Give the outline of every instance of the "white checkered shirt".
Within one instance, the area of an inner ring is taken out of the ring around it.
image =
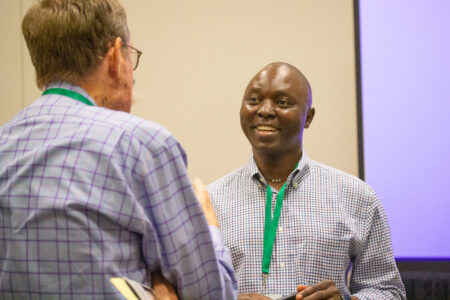
[[[361,299],[405,299],[405,290],[394,260],[388,224],[382,205],[371,187],[356,177],[311,160],[304,151],[303,156],[297,168],[289,175],[271,260],[269,275],[265,291],[266,294],[289,294],[296,291],[296,286],[300,284],[308,286],[327,279],[334,281],[342,295],[353,295]],[[251,156],[248,163],[208,186],[208,190],[218,218],[225,245],[230,248],[240,293],[260,292],[262,285],[262,268],[264,216],[266,197],[266,182]],[[346,275],[351,264],[354,264],[349,288],[346,283]],[[272,211],[276,202],[277,191],[273,189]]]

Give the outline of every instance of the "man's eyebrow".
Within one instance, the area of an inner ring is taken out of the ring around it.
[[[277,96],[287,96],[292,97],[292,96],[289,92],[283,91],[277,90],[279,91],[274,92],[274,95]]]
[[[253,87],[249,89],[247,93],[260,92],[261,90],[261,88],[259,87]]]

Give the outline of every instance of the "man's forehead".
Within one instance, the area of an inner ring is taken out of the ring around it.
[[[282,64],[278,64],[276,65],[272,64],[267,66],[257,73],[252,79],[249,84],[249,87],[256,88],[254,89],[265,87],[274,84],[280,86],[287,84],[295,84],[304,85],[302,79],[301,81],[300,75],[296,69],[288,65]]]

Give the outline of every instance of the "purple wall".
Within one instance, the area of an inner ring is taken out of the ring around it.
[[[377,0],[375,1],[360,1],[361,63],[364,143],[366,181],[374,187],[384,205],[390,224],[395,257],[450,257],[450,52],[450,0],[424,1],[407,1]]]

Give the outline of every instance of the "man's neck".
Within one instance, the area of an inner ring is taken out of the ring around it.
[[[278,189],[284,184],[286,180],[289,175],[294,169],[296,165],[299,161],[302,155],[302,151],[301,148],[298,152],[294,153],[275,156],[269,156],[253,151],[255,163],[262,174],[265,178],[268,184]],[[279,180],[282,182],[275,182]]]
[[[107,87],[102,82],[101,78],[97,79],[94,76],[90,76],[89,78],[82,80],[77,83],[77,85],[84,89],[89,95],[96,103],[99,106],[104,106],[103,104],[103,100],[105,97],[106,92],[105,92]]]

